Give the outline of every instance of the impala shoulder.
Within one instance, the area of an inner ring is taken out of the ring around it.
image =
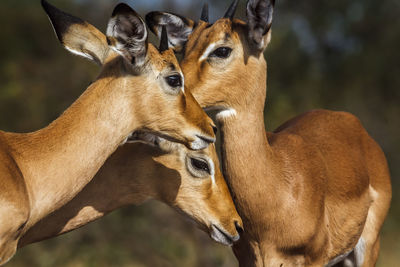
[[[305,146],[307,146],[307,142],[301,135],[288,131],[283,131],[285,132],[281,132],[274,134],[268,134],[267,138],[268,138],[270,145],[274,150],[279,151],[285,151],[289,153],[291,152],[295,153],[301,148]]]
[[[336,111],[321,109],[316,109],[318,110],[313,110],[305,113],[306,116],[315,118],[315,119],[319,120],[323,120],[329,123],[333,123],[348,124],[357,126],[361,126],[361,123],[358,117],[353,114],[349,112],[343,111]]]
[[[338,112],[335,112],[335,116],[339,119],[344,123],[354,127],[358,127],[363,128],[362,124],[359,118],[353,114],[349,112],[340,111],[336,111]]]

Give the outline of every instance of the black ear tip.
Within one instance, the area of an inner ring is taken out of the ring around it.
[[[47,14],[50,14],[51,11],[55,9],[55,7],[53,6],[45,0],[41,0],[41,4],[43,8]]]
[[[43,8],[46,8],[49,4],[47,1],[43,0],[41,0],[41,4]]]
[[[132,13],[132,12],[136,13],[130,6],[124,3],[119,3],[114,9],[112,15],[113,16],[120,14],[128,13]]]
[[[148,20],[153,22],[157,20],[156,19],[163,15],[165,13],[157,11],[153,11],[148,13],[147,13],[145,17],[147,22],[147,20]]]
[[[152,12],[150,12],[146,14],[145,19],[146,23],[150,26],[154,24],[154,19],[156,15],[156,12],[154,11]]]

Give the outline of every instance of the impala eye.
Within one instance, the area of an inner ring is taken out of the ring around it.
[[[208,164],[209,163],[204,160],[196,159],[195,158],[191,158],[190,160],[191,164],[194,168],[198,170],[207,172],[209,174],[211,173],[210,168]]]
[[[228,47],[221,47],[217,49],[209,56],[213,57],[224,58],[228,58],[230,55],[232,51],[232,49]]]
[[[173,87],[174,88],[178,87],[182,87],[182,77],[179,75],[172,75],[165,78],[165,79],[169,86]]]

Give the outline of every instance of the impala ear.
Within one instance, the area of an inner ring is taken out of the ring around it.
[[[271,35],[271,31],[270,31],[272,23],[275,0],[249,0],[247,4],[247,14],[249,29],[249,37],[257,46],[261,50],[265,49],[270,41]]]
[[[178,52],[182,51],[188,39],[188,37],[192,32],[195,24],[194,21],[172,13],[162,12],[154,11],[156,12],[151,12],[146,15],[146,22],[152,32],[161,38],[162,26],[166,26],[167,34],[168,32],[169,47],[173,48],[174,51]]]
[[[102,33],[92,25],[78,18],[68,14],[58,9],[50,4],[46,1],[42,0],[41,3],[51,22],[55,32],[61,44],[70,52],[89,59],[101,65],[105,59],[108,51],[108,47],[105,35]]]
[[[111,47],[122,55],[135,66],[142,66],[145,62],[147,51],[147,37],[148,35],[145,23],[141,17],[134,10],[124,3],[121,3],[116,6],[108,23],[107,32],[107,42]]]

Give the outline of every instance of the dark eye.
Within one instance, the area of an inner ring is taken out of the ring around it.
[[[191,164],[195,169],[199,170],[204,171],[210,174],[210,169],[208,163],[206,161],[197,159],[191,158]]]
[[[170,76],[169,76],[165,78],[167,83],[168,83],[169,86],[174,87],[181,87],[182,85],[182,77],[179,75],[172,75]]]
[[[224,58],[228,58],[230,55],[232,51],[232,49],[228,47],[221,47],[217,49],[209,56],[213,57]]]

